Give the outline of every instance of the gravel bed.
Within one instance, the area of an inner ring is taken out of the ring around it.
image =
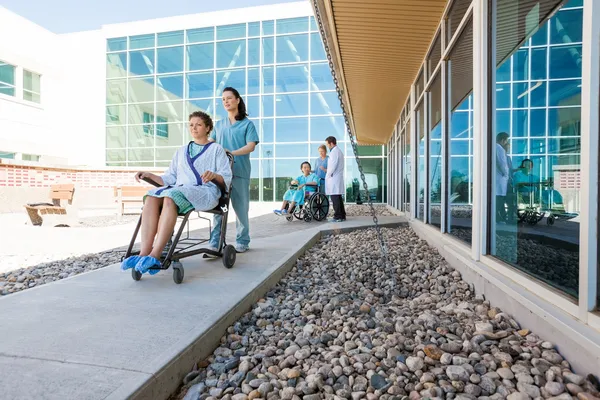
[[[398,282],[394,287],[379,257],[375,233],[372,229],[325,237],[309,252],[298,260],[294,268],[246,314],[228,328],[219,346],[208,359],[199,361],[184,379],[182,388],[171,399],[216,400],[282,399],[286,400],[347,399],[495,399],[524,400],[532,398],[594,400],[598,395],[597,380],[591,375],[586,377],[572,373],[569,363],[557,352],[554,345],[519,325],[513,318],[474,294],[472,285],[462,281],[460,273],[452,269],[438,253],[407,228],[385,229],[391,261],[398,275]]]
[[[0,295],[7,295],[17,292],[76,275],[101,268],[120,262],[122,253],[114,251],[108,251],[94,254],[88,254],[76,257],[70,257],[62,260],[45,263],[41,263],[27,268],[23,268],[4,273],[0,273]]]

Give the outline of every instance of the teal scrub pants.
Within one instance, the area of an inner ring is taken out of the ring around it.
[[[250,180],[233,176],[230,200],[231,204],[237,216],[236,225],[236,229],[237,233],[236,238],[236,243],[242,245],[248,246],[250,242],[249,215],[249,192]],[[219,247],[220,233],[222,220],[222,216],[216,214],[213,219],[213,228],[210,239],[210,245],[217,248]]]

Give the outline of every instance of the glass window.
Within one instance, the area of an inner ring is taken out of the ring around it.
[[[279,66],[276,67],[276,93],[289,92],[308,91],[308,64],[299,64],[301,65]]]
[[[252,22],[248,23],[248,36],[251,37],[260,36],[260,22]]]
[[[174,100],[183,99],[184,95],[184,83],[183,74],[178,75],[160,76],[156,78],[156,101]]]
[[[176,146],[180,146],[189,141],[188,138],[183,134],[187,132],[187,125],[183,123],[168,123],[157,116],[156,118],[157,122],[156,126],[155,143],[157,147],[156,152],[156,160],[171,160],[173,157],[172,148],[162,148],[160,147]]]
[[[345,122],[343,117],[339,116],[335,117],[331,116],[325,117],[310,117],[310,140],[313,142],[317,142],[322,143],[329,136],[333,136],[340,140],[344,138],[345,128]]]
[[[261,95],[262,105],[261,109],[262,113],[262,117],[272,117],[274,116],[275,108],[275,99],[273,95],[263,95],[262,97]]]
[[[142,148],[140,149],[128,149],[128,157],[129,165],[141,165],[135,163],[142,161],[150,162],[154,160],[154,148],[146,149]],[[145,164],[140,164],[143,165]]]
[[[153,152],[152,148],[154,144],[153,129],[153,125],[139,125],[135,126],[128,126],[128,147],[133,148],[150,148],[149,150]],[[148,161],[153,159],[153,153],[149,159],[145,159]],[[131,161],[131,154],[129,157]]]
[[[278,143],[287,142],[308,142],[309,133],[309,125],[308,118],[303,117],[301,118],[276,118],[276,140]]]
[[[459,26],[461,21],[466,13],[471,3],[471,0],[455,0],[452,4],[448,14],[448,19],[447,23],[448,29],[448,38],[450,38],[455,34]],[[446,41],[449,42],[449,39]]]
[[[366,158],[361,160],[361,163],[368,187],[368,194],[373,202],[383,202],[383,158]],[[348,202],[355,202],[359,193],[363,201],[367,201],[357,164],[355,159],[350,157],[346,157],[347,172],[346,177],[346,198]]]
[[[248,65],[256,65],[260,64],[260,39],[249,39],[248,42]]]
[[[248,94],[259,94],[260,92],[260,69],[258,68],[249,68],[247,72],[248,76]]]
[[[297,157],[302,157],[297,160],[298,172],[296,176],[300,175],[300,166],[301,162],[306,161],[309,155],[309,147],[308,143],[302,143],[286,144],[276,143],[275,148],[276,160],[280,158]]]
[[[119,125],[127,123],[126,118],[126,105],[110,105],[106,107],[106,125]]]
[[[184,115],[184,105],[183,101],[171,101],[167,102],[156,102],[156,110],[157,120],[159,117],[165,120],[162,122],[176,122],[187,121],[187,119]]]
[[[336,90],[335,85],[332,77],[330,68],[327,63],[314,63],[310,65],[311,73],[311,79],[310,83],[311,87],[311,90],[319,91],[326,90]]]
[[[274,73],[274,68],[272,67],[264,67],[262,68],[263,80],[263,93],[273,93],[275,88]]]
[[[127,53],[123,52],[121,53],[115,53],[107,54],[106,57],[107,71],[106,69],[107,78],[122,78],[126,77],[127,65]],[[0,70],[2,68],[0,65]]]
[[[133,51],[129,53],[129,75],[146,75],[153,74],[155,70],[154,67],[154,50],[144,50],[140,51]]]
[[[262,122],[262,136],[261,141],[263,144],[266,143],[270,143],[274,142],[274,134],[275,124],[274,119],[263,119]]]
[[[154,101],[154,84],[155,82],[154,77],[147,77],[143,78],[129,78],[129,103],[150,102]]]
[[[114,104],[127,103],[127,81],[124,79],[119,79],[115,80],[111,80],[107,81],[106,86],[106,104]],[[153,88],[150,92],[153,93]]]
[[[262,21],[262,34],[265,35],[273,35],[274,33],[274,21],[270,20],[271,21]]]
[[[496,71],[496,81],[499,82],[510,82],[511,80],[511,70],[510,66],[511,66],[510,60],[506,61],[508,62],[505,62],[498,67]]]
[[[265,64],[273,64],[274,62],[275,55],[274,48],[274,39],[271,37],[267,38],[263,38],[262,41],[262,63]]]
[[[203,111],[209,114],[209,115],[213,115],[215,110],[214,103],[213,99],[198,99],[194,100],[190,100],[186,102],[187,105],[186,118],[187,121],[189,114],[195,111]]]
[[[276,63],[280,63],[299,62],[308,61],[308,34],[301,34],[299,35],[290,35],[278,36],[276,37],[277,45]]]
[[[217,60],[216,64],[217,68],[227,68],[238,67],[246,65],[246,40],[234,40],[236,41],[218,42],[217,45]]]
[[[500,0],[497,6],[498,26],[510,27],[496,30],[496,47],[508,56],[512,55],[515,79],[527,79],[527,72],[530,67],[532,80],[524,88],[517,83],[513,88],[513,102],[525,109],[512,111],[511,130],[499,124],[491,139],[493,160],[491,168],[492,221],[487,224],[490,228],[490,253],[511,266],[573,297],[578,297],[579,277],[579,220],[586,217],[579,215],[580,133],[580,111],[578,106],[581,100],[581,79],[571,79],[545,82],[547,69],[551,78],[579,78],[582,71],[576,67],[580,53],[579,45],[551,46],[548,55],[545,49],[525,48],[511,50],[509,44],[523,42],[526,32],[533,32],[530,18],[516,18],[521,15],[529,15],[532,10],[524,9],[517,14],[501,4],[509,0]],[[569,44],[581,41],[582,21],[578,10],[560,10],[535,33],[531,41],[532,46],[545,45],[548,34],[552,43]],[[536,15],[545,15],[555,7],[557,1],[533,1],[528,7],[535,7]],[[504,111],[496,111],[496,121],[505,120]],[[567,132],[575,134],[570,137],[561,136]],[[526,57],[528,51],[532,51],[531,60]]]
[[[279,200],[283,198],[284,193],[288,190],[291,180],[299,176],[301,173],[300,165],[305,160],[299,159],[280,159],[281,155],[277,154],[278,159],[275,160],[276,182],[276,192],[275,197]],[[289,153],[293,154],[297,146],[298,145],[282,145],[278,146],[282,153]]]
[[[246,26],[245,23],[230,25],[220,26],[216,26],[217,36],[217,40],[222,40],[242,38],[246,37]]]
[[[182,31],[165,32],[157,34],[157,46],[163,46],[182,45],[184,42],[184,32]]]
[[[260,116],[260,97],[258,96],[248,96],[244,99],[246,104],[248,115],[257,117]]]
[[[315,17],[311,16],[310,17],[310,30],[313,31],[317,31],[319,30]]]
[[[280,94],[276,96],[276,116],[295,116],[308,115],[308,94]]]
[[[251,160],[251,166],[250,189],[250,201],[260,201],[260,194],[261,190],[260,185],[260,177],[259,160]]]
[[[182,72],[184,68],[183,46],[176,47],[162,48],[157,49],[157,74],[165,73]]]
[[[41,76],[33,72],[27,70],[23,70],[23,99],[34,102],[39,103],[41,102]]]
[[[187,98],[194,98],[213,97],[214,89],[214,72],[204,72],[202,73],[191,73],[186,75],[187,89]]]
[[[10,64],[4,62],[0,60],[0,93],[11,96],[15,96],[15,71],[16,67]]]
[[[403,174],[402,179],[404,191],[402,196],[402,200],[404,204],[404,211],[410,212],[411,209],[410,204],[410,200],[412,196],[411,191],[411,170],[412,166],[410,153],[411,151],[411,133],[410,135],[411,127],[411,120],[407,120],[405,132],[402,136],[402,157],[403,169],[402,167]]]
[[[226,87],[233,87],[237,89],[240,95],[244,96],[246,93],[246,73],[244,69],[237,69],[235,70],[217,71],[216,76],[216,87],[215,96],[220,97],[222,94],[222,90]]]
[[[187,43],[209,42],[214,40],[214,27],[205,27],[207,28],[202,28],[190,30],[187,30]]]
[[[439,33],[433,44],[431,52],[428,57],[428,75],[431,76],[438,64],[441,58],[441,33]]]
[[[156,160],[161,160],[168,161],[172,160],[172,159],[176,152],[178,148],[179,147],[162,147],[156,149]],[[157,136],[157,142],[159,138]]]
[[[145,103],[141,104],[128,104],[128,120],[130,124],[139,124],[148,123],[150,124],[154,122],[154,103]]]
[[[106,153],[106,160],[108,164],[113,165],[123,165],[126,160],[126,151],[125,149],[122,149],[118,150],[107,150]]]
[[[529,90],[529,84],[525,82],[520,83],[514,83],[512,86],[513,95],[512,108],[524,108],[528,106]]]
[[[210,69],[214,68],[214,44],[210,43],[211,44],[204,44],[187,46],[187,70],[191,71],[196,70]]]
[[[418,123],[417,128],[417,135],[419,139],[418,161],[417,194],[418,201],[417,218],[424,220],[425,211],[424,207],[425,191],[425,184],[426,180],[425,175],[425,141],[426,137],[425,132],[425,111],[423,102],[421,102],[417,109],[417,119]]]
[[[108,52],[119,51],[123,51],[127,50],[127,39],[126,37],[123,37],[119,38],[113,38],[107,39],[107,50]]]
[[[308,17],[300,17],[296,18],[282,19],[276,21],[276,34],[284,34],[306,32],[309,30],[308,21]]]
[[[151,48],[155,46],[155,34],[146,34],[144,35],[133,36],[129,37],[129,49],[133,50],[134,49]]]
[[[441,152],[442,148],[441,135],[441,111],[442,107],[441,102],[442,97],[441,94],[441,76],[439,73],[434,79],[430,88],[430,118],[429,125],[431,127],[429,139],[429,222],[434,226],[441,228],[441,210],[442,188],[442,171]]]
[[[106,128],[106,148],[122,148],[126,147],[126,126],[111,126]]]
[[[311,43],[310,44],[311,48],[310,55],[311,60],[316,61],[323,60],[327,60],[327,57],[323,42],[319,33],[310,33],[310,39]]]
[[[340,104],[340,100],[338,98],[337,92],[320,92],[318,93],[311,93],[311,114],[316,115],[322,115],[341,114],[342,112]]]

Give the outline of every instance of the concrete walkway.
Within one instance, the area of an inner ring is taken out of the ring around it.
[[[224,331],[287,272],[291,269],[296,258],[319,239],[321,233],[372,226],[371,217],[355,217],[341,224],[289,222],[270,215],[270,230],[257,231],[250,252],[238,255],[236,265],[230,271],[224,268],[221,260],[208,260],[196,257],[183,260],[185,278],[181,286],[173,283],[171,270],[152,276],[144,276],[140,282],[133,282],[130,272],[123,272],[115,265],[8,296],[0,298],[0,399],[165,399],[174,392],[194,363],[212,352]],[[405,221],[400,217],[379,217],[380,224],[397,225]],[[292,226],[303,229],[293,231]]]

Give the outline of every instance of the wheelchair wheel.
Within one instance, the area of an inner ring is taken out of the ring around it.
[[[236,259],[236,255],[237,253],[235,247],[231,245],[224,246],[222,260],[225,267],[229,269],[233,267],[235,263]]]
[[[294,210],[293,214],[296,219],[302,220],[305,211],[303,210],[302,206],[296,206]]]
[[[288,222],[292,222],[294,218],[294,215],[292,214],[287,214],[285,217]]]
[[[555,217],[552,215],[548,216],[546,222],[548,226],[552,226],[553,225],[555,221]]]
[[[312,217],[310,213],[306,212],[308,213],[305,213],[304,218],[303,218],[305,222],[310,222],[312,221]]]
[[[141,279],[142,275],[139,271],[136,270],[136,268],[132,268],[131,271],[133,280],[135,281],[139,281]]]
[[[184,271],[183,267],[181,263],[177,261],[176,261],[172,263],[173,269],[173,279],[176,284],[181,284],[183,280],[184,276]]]
[[[329,212],[329,202],[328,197],[320,193],[317,193],[311,197],[309,205],[309,214],[317,221],[323,221],[327,216]]]

